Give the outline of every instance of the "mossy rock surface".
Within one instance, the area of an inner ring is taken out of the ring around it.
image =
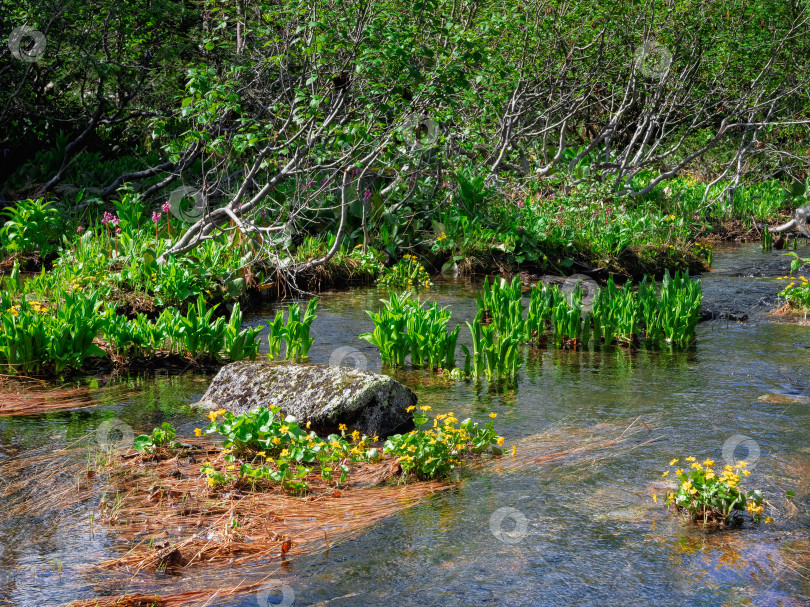
[[[377,435],[381,437],[413,429],[412,415],[406,409],[416,404],[418,398],[411,390],[390,377],[349,368],[317,364],[300,364],[287,361],[241,361],[224,366],[214,379],[199,404],[208,408],[223,408],[238,414],[247,412],[259,406],[279,405],[284,413],[295,417],[299,424],[311,423],[311,429],[320,434],[336,433],[341,423],[370,436]]]

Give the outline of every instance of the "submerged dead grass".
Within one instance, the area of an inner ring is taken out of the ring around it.
[[[396,459],[373,463],[354,464],[347,484],[335,487],[314,474],[307,479],[311,488],[306,496],[290,495],[274,484],[255,488],[243,483],[217,490],[206,487],[200,468],[205,461],[219,463],[222,457],[221,445],[200,441],[183,455],[155,461],[141,455],[129,455],[111,471],[111,488],[99,510],[99,520],[132,546],[124,556],[98,564],[100,568],[137,570],[184,570],[195,566],[221,563],[244,564],[281,560],[291,556],[321,552],[376,523],[422,501],[427,496],[459,486],[449,481],[399,482],[401,470]],[[651,429],[638,419],[620,424],[601,424],[586,428],[559,428],[518,442],[516,454],[468,459],[468,467],[480,470],[495,467],[498,472],[517,471],[541,465],[604,457],[623,448],[635,448],[648,443]]]
[[[86,408],[99,405],[99,397],[107,391],[115,390],[118,395],[123,395],[124,388],[119,385],[100,387],[55,387],[43,381],[32,379],[28,380],[16,378],[0,380],[0,416],[10,416],[37,415],[55,410]]]
[[[18,515],[35,503],[39,512],[72,509],[77,505],[98,500],[100,491],[104,492],[94,514],[94,524],[114,534],[128,550],[117,557],[95,565],[96,571],[125,571],[133,582],[140,570],[183,574],[202,567],[284,564],[286,559],[325,552],[385,519],[422,502],[431,495],[462,487],[463,483],[447,481],[402,482],[398,461],[389,459],[374,463],[354,463],[346,484],[328,484],[314,473],[307,480],[311,487],[306,495],[291,495],[274,484],[257,487],[241,484],[209,489],[199,469],[206,460],[216,463],[222,458],[222,446],[200,437],[185,441],[185,449],[161,459],[130,452],[101,464],[109,454],[94,456],[92,470],[78,460],[74,449],[27,458],[25,467],[15,474],[9,469],[1,492],[15,496],[7,515]],[[511,454],[470,458],[460,476],[475,472],[518,473],[551,468],[556,465],[588,464],[638,448],[661,438],[654,433],[652,420],[636,418],[588,426],[559,426],[520,440]],[[170,594],[131,594],[73,602],[72,607],[153,605],[167,606],[215,604],[225,596],[257,591],[257,584]]]

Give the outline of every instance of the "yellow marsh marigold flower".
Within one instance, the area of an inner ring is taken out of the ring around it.
[[[693,464],[692,462],[691,468],[697,470],[701,470],[703,469],[700,463],[694,462]]]
[[[716,478],[716,474],[711,470],[708,470],[705,475],[705,479],[708,480],[710,480]]]
[[[703,463],[704,466],[711,466],[714,464],[714,460],[708,459],[706,459]]]
[[[347,426],[344,424],[340,424],[338,428],[340,432],[341,431],[345,431],[347,430]]]
[[[422,411],[430,411],[431,409],[431,407],[429,406],[421,406],[418,408]]]
[[[685,457],[685,461],[690,462],[695,462],[696,460],[696,458],[691,456],[686,458]]]
[[[202,433],[202,431],[200,428],[196,428],[194,431],[194,434],[199,437]]]
[[[274,445],[279,445],[281,441],[280,437],[273,437],[272,441]]]
[[[652,494],[652,496],[654,503],[657,503],[657,494]]]
[[[289,430],[289,426],[285,424],[280,427],[280,432],[283,433],[287,433]]]
[[[678,463],[679,459],[676,458],[676,459],[671,460],[670,464],[668,465],[673,466]]]
[[[493,419],[497,417],[497,413],[493,412],[492,411],[489,415],[489,417]]]
[[[353,440],[356,441],[360,438],[360,434],[359,431],[355,430],[356,431],[353,431],[351,435]]]
[[[306,429],[310,429],[311,423],[311,421],[307,421],[306,425]]]
[[[669,472],[670,471],[665,471],[662,473],[662,477],[664,477],[668,476]]]
[[[512,450],[512,456],[515,456],[516,452],[516,445],[513,445]]]
[[[416,407],[414,406],[409,406],[406,410],[406,412],[410,412],[414,410],[415,410]]]
[[[219,410],[211,411],[208,415],[208,417],[211,422],[215,422],[217,417],[227,412],[227,410],[225,409],[221,409]]]
[[[280,454],[281,457],[285,457],[289,455],[289,450],[285,448],[285,449],[282,450]]]
[[[501,437],[498,437],[497,442],[498,446],[502,446],[504,442],[505,438],[503,436],[499,436]]]
[[[736,463],[736,468],[746,468],[748,465],[746,461],[740,461]]]
[[[210,476],[209,476],[207,480],[208,485],[212,487],[216,484],[216,482],[214,478]]]

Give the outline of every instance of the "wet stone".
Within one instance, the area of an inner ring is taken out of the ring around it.
[[[338,431],[339,424],[346,424],[348,428],[370,436],[378,435],[382,437],[413,429],[412,415],[406,408],[416,405],[417,397],[411,390],[390,377],[350,368],[316,364],[299,364],[287,361],[241,361],[226,365],[219,372],[198,404],[207,408],[226,409],[236,414],[245,413],[259,406],[279,406],[285,414],[293,416],[300,425],[311,422],[311,429],[322,435]]]

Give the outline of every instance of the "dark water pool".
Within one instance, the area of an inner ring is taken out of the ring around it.
[[[569,463],[528,465],[514,472],[491,468],[468,474],[456,489],[430,498],[324,554],[293,559],[284,566],[207,568],[178,577],[144,572],[99,572],[90,566],[121,551],[114,537],[89,520],[99,498],[64,510],[52,496],[54,487],[70,492],[74,477],[69,467],[87,456],[73,445],[98,439],[112,427],[140,433],[168,420],[184,435],[203,422],[188,406],[204,391],[209,377],[191,375],[110,381],[100,377],[95,407],[0,420],[0,469],[8,497],[0,522],[0,605],[48,605],[133,591],[166,594],[270,578],[286,585],[286,595],[276,592],[213,600],[210,604],[247,606],[281,604],[338,606],[361,605],[797,605],[810,604],[810,445],[810,328],[795,322],[776,322],[764,312],[780,287],[775,277],[786,272],[790,261],[776,252],[764,255],[754,246],[718,252],[714,272],[703,277],[706,304],[748,309],[749,319],[745,324],[719,320],[700,324],[694,349],[679,353],[580,352],[528,352],[517,387],[506,391],[446,382],[416,371],[395,374],[435,410],[485,420],[490,411],[497,412],[496,428],[512,443],[555,428],[581,428],[636,419],[655,421],[654,441],[629,451]],[[661,472],[672,458],[689,455],[721,461],[731,453],[756,463],[747,484],[762,488],[776,507],[775,523],[709,535],[679,521],[650,499],[667,491]],[[371,326],[364,309],[374,309],[382,294],[373,288],[321,295],[310,360],[380,368],[378,353],[356,337]],[[476,285],[453,280],[436,285],[430,296],[451,307],[459,322],[473,318]],[[23,466],[52,470],[46,498],[42,487],[24,482]],[[272,315],[268,309],[249,321],[253,325]]]

